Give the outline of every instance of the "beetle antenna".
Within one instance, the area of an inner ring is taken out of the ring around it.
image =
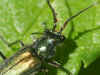
[[[47,0],[47,3],[52,12],[53,16],[53,21],[54,25],[52,31],[55,31],[55,29],[57,25],[56,26],[57,20],[56,14],[55,10],[50,3],[50,0]]]
[[[64,29],[68,24],[68,23],[76,17],[80,15],[80,14],[84,12],[90,8],[91,8],[95,5],[97,4],[95,3],[92,4],[88,6],[88,7],[81,10],[77,13],[66,20],[61,28],[59,32],[60,32],[61,34]]]

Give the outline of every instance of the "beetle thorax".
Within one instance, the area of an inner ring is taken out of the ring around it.
[[[34,48],[37,50],[35,50],[38,56],[42,58],[47,59],[51,58],[55,55],[55,51],[54,47],[55,49],[54,43],[54,39],[48,38],[41,38],[43,39],[39,39],[36,44],[38,45]]]
[[[55,33],[50,31],[46,31],[42,37],[36,41],[34,45],[35,51],[39,57],[43,58],[44,59],[48,59],[52,58],[55,54],[55,48],[57,44],[58,46],[58,44],[63,42],[65,38],[64,36],[59,34],[60,33]]]

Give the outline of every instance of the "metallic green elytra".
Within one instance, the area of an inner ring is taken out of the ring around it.
[[[68,70],[61,66],[61,64],[60,64],[50,58],[53,58],[55,56],[56,50],[56,46],[63,43],[66,38],[65,37],[62,33],[62,32],[69,22],[77,16],[81,14],[83,12],[94,6],[96,4],[93,4],[82,10],[77,13],[66,20],[60,29],[56,31],[57,24],[56,24],[57,22],[56,13],[53,7],[51,6],[50,1],[51,0],[46,0],[48,5],[52,12],[53,16],[53,22],[54,24],[52,29],[45,29],[43,33],[38,32],[36,33],[31,33],[34,34],[41,34],[41,37],[39,38],[34,42],[30,45],[26,46],[22,41],[18,40],[12,43],[9,43],[0,35],[1,40],[5,42],[4,43],[8,45],[9,47],[18,42],[20,42],[23,47],[16,53],[12,56],[10,58],[6,58],[3,54],[4,53],[0,52],[1,57],[4,59],[4,63],[0,65],[0,75],[34,75],[39,72],[42,71],[47,72],[47,68],[46,70],[43,66],[44,63],[45,65],[45,63],[54,67],[59,68],[64,71],[69,75],[71,75],[71,74]]]

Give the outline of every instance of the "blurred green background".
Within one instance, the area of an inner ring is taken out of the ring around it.
[[[100,9],[99,2],[97,5],[92,8],[89,9],[76,18],[72,21],[70,23],[65,29],[63,32],[63,33],[66,37],[67,38],[63,44],[58,47],[57,46],[57,51],[55,59],[56,60],[60,63],[67,69],[73,73],[71,74],[78,75],[78,73],[81,75],[87,75],[91,74],[91,75],[96,72],[96,73],[99,71],[94,68],[93,67],[93,71],[90,72],[89,68],[87,68],[88,66],[91,68],[93,64],[94,65],[96,66],[95,63],[93,63],[96,59],[100,57],[100,28]],[[24,41],[25,44],[29,44],[32,43],[32,40],[40,36],[31,36],[31,33],[34,32],[43,32],[44,30],[44,26],[43,24],[45,21],[47,28],[51,29],[53,25],[53,19],[51,11],[48,6],[46,2],[46,0],[19,0],[21,1],[15,0],[0,0],[0,35],[2,35],[8,42],[12,42],[16,40],[20,40]],[[78,1],[72,0],[51,0],[51,3],[54,8],[55,8],[57,15],[58,20],[57,27],[57,31],[61,27],[66,19],[74,14],[78,12],[82,9],[87,7],[91,4],[96,2],[96,0],[76,0]],[[20,47],[19,43],[10,48],[6,45],[4,43],[1,39],[0,41],[0,51],[4,53],[7,57],[9,57],[15,53]],[[54,68],[49,68],[51,69],[49,73],[49,75],[53,74],[62,75],[66,75],[63,71],[59,70],[57,70]],[[86,70],[81,68],[86,68]],[[87,73],[86,72],[86,71],[90,73],[89,74]],[[1,61],[2,63],[2,59],[0,59]],[[99,63],[98,65],[97,67],[99,67]],[[95,62],[98,63],[98,61]],[[98,74],[94,74],[97,75],[99,75]]]
[[[85,69],[82,67],[79,73],[79,75],[99,75],[100,73],[100,69],[99,71],[100,67],[100,58],[98,59],[89,66],[87,66],[89,67]]]

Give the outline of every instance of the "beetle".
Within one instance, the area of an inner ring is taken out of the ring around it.
[[[42,70],[47,71],[43,69],[40,68],[42,68],[41,65],[45,63],[47,63],[47,64],[57,68],[60,68],[61,69],[70,75],[72,74],[68,71],[68,70],[61,66],[62,65],[51,59],[55,56],[56,52],[56,48],[59,44],[63,43],[65,39],[67,39],[62,33],[65,28],[71,20],[75,18],[75,17],[80,15],[82,13],[95,5],[96,4],[92,4],[87,7],[88,8],[83,9],[77,13],[66,20],[60,29],[61,30],[56,31],[57,24],[57,20],[56,13],[54,9],[50,3],[50,0],[46,0],[48,5],[52,12],[53,18],[53,28],[51,29],[45,29],[43,33],[38,32],[34,33],[32,33],[33,35],[35,34],[39,34],[43,35],[39,38],[37,38],[37,40],[31,44],[27,46],[25,45],[24,44],[22,41],[18,40],[12,43],[9,43],[0,35],[1,40],[5,41],[3,42],[5,43],[9,46],[13,46],[12,45],[17,43],[20,42],[23,47],[15,54],[9,58],[6,58],[2,52],[0,52],[1,57],[6,61],[3,62],[5,63],[1,65],[0,68],[0,74],[5,75],[10,72],[11,72],[11,68],[12,70],[13,68],[18,66],[19,65],[24,66],[21,64],[27,64],[28,67],[23,69],[24,72],[22,74],[22,72],[18,75],[22,75],[24,74],[32,71],[33,72],[33,70],[41,71],[44,71]],[[5,69],[5,65],[7,65],[6,67]],[[29,67],[32,69],[27,68]],[[35,74],[36,71],[34,73]],[[16,75],[15,73],[14,75]],[[8,66],[9,65],[11,66]]]

